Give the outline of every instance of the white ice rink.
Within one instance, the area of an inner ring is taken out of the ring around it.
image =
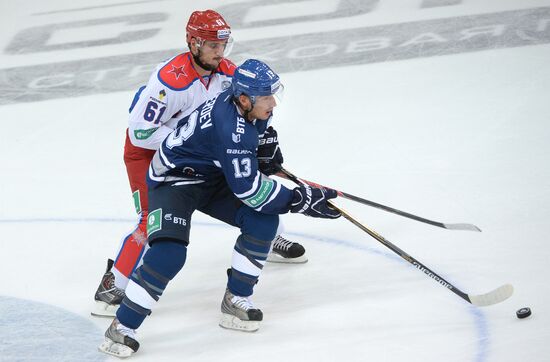
[[[94,294],[108,258],[113,257],[121,236],[133,227],[135,216],[122,157],[128,106],[138,85],[145,82],[162,52],[184,50],[184,26],[192,10],[213,8],[229,14],[234,24],[235,62],[254,55],[280,69],[286,92],[275,120],[287,168],[299,176],[380,203],[443,222],[469,222],[481,227],[482,233],[441,229],[338,198],[337,204],[468,294],[483,294],[507,282],[515,286],[515,294],[502,304],[481,308],[471,306],[341,217],[335,221],[311,219],[298,215],[282,216],[288,237],[305,245],[310,262],[302,265],[267,265],[252,299],[265,312],[260,331],[250,334],[219,329],[220,306],[237,231],[205,216],[195,214],[186,266],[167,288],[156,309],[137,332],[141,346],[133,361],[363,361],[550,362],[550,236],[550,0],[437,0],[183,1],[31,0],[24,2],[0,1],[0,183],[0,361],[94,361],[117,360],[96,351],[111,320],[90,317]],[[534,315],[524,320],[516,319],[515,310],[529,305]],[[114,74],[127,73],[132,83]]]

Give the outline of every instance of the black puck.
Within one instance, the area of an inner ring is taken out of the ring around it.
[[[523,307],[516,311],[517,318],[522,319],[529,317],[531,314],[531,309],[528,307]]]

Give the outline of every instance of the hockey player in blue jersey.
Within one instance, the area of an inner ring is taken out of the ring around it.
[[[126,290],[126,295],[112,323],[105,333],[105,342],[99,347],[102,352],[125,358],[138,350],[139,344],[135,338],[135,331],[150,313],[168,284],[185,264],[189,239],[192,213],[197,210],[240,229],[241,233],[234,246],[231,267],[228,271],[227,287],[221,303],[222,316],[219,323],[221,327],[245,331],[256,331],[263,317],[262,311],[254,306],[250,298],[263,268],[279,223],[279,214],[290,212],[316,217],[334,219],[340,216],[339,212],[330,208],[326,201],[337,196],[335,191],[310,187],[306,185],[290,189],[259,171],[257,154],[259,137],[267,131],[276,102],[275,98],[283,89],[278,76],[264,62],[249,59],[236,69],[231,88],[203,104],[179,123],[177,128],[166,138],[152,159],[148,174],[149,195],[148,240],[150,247],[143,259],[143,264],[134,272]],[[262,158],[262,162],[281,162],[280,152],[277,157]]]

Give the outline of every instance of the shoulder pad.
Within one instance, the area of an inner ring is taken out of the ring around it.
[[[227,75],[232,77],[234,74],[235,70],[237,66],[231,61],[229,59],[223,58],[220,64],[216,70],[216,72]]]
[[[166,86],[175,90],[181,90],[186,88],[192,84],[197,78],[196,73],[192,68],[188,53],[183,53],[173,58],[160,69],[158,73],[158,80]]]

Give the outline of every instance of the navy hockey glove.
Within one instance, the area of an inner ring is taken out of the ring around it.
[[[259,140],[259,144],[257,152],[258,165],[260,172],[268,176],[280,172],[283,161],[283,157],[279,145],[277,131],[271,127],[267,128],[267,129]]]
[[[327,203],[328,200],[336,197],[337,193],[335,190],[322,188],[313,188],[308,185],[302,185],[294,189],[294,196],[291,205],[290,211],[294,213],[301,213],[307,216],[334,219],[341,216],[340,212],[329,207]]]

